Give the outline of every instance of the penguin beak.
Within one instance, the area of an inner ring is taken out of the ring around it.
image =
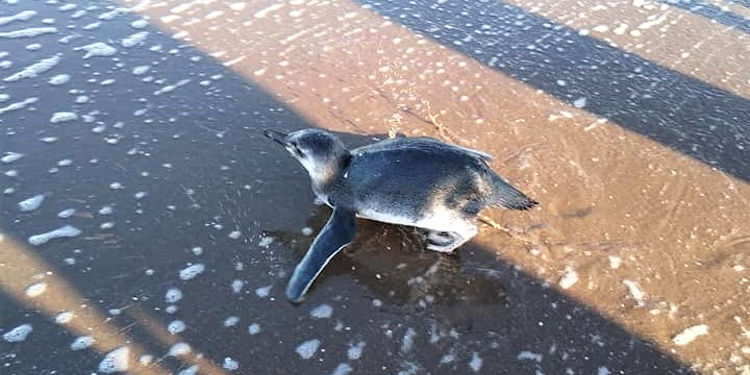
[[[272,130],[267,129],[263,131],[263,134],[270,139],[284,147],[288,145],[286,141],[287,135],[287,134],[280,132]]]

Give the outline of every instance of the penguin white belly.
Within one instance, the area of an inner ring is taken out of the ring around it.
[[[422,217],[418,218],[414,217],[398,215],[391,212],[381,212],[371,209],[365,209],[357,212],[357,216],[366,219],[387,223],[401,225],[412,226],[426,229],[449,232],[453,231],[456,225],[459,225],[464,222],[456,216],[455,212],[447,209],[435,209]]]

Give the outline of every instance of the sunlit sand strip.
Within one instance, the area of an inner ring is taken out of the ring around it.
[[[493,153],[496,168],[543,203],[541,209],[530,214],[494,211],[494,220],[509,227],[513,238],[486,229],[477,240],[497,249],[500,256],[579,299],[635,332],[701,369],[723,369],[731,372],[744,364],[746,298],[748,259],[740,255],[749,245],[750,186],[672,150],[576,108],[488,68],[470,58],[414,34],[353,3],[341,0],[211,4],[176,13],[171,11],[178,3],[129,2],[166,30],[191,43],[275,95],[313,123],[325,128],[367,134],[399,130],[409,134],[429,134]],[[708,333],[682,345],[679,334],[700,323],[708,325]],[[206,17],[219,11],[222,17]]]
[[[534,0],[510,0],[506,2],[530,12],[575,29],[581,33],[611,43],[616,47],[749,99],[750,97],[750,35],[664,2],[643,0],[604,2],[584,2],[573,0],[550,1]]]
[[[107,319],[78,292],[75,287],[59,276],[53,268],[34,254],[34,251],[0,233],[0,290],[14,298],[21,305],[40,311],[52,319],[65,311],[72,314],[71,320],[61,324],[61,329],[68,329],[73,335],[93,337],[91,348],[105,356],[110,352],[114,369],[122,369],[124,365],[129,373],[140,375],[154,375],[169,374],[169,372],[157,364],[149,363],[144,356],[148,354],[142,347],[120,331],[118,327],[108,324]],[[33,332],[28,340],[43,341],[45,338],[33,337]]]

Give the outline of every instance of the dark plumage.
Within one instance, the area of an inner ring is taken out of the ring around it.
[[[263,133],[286,148],[306,169],[310,175],[313,189],[317,197],[334,209],[334,213],[296,269],[287,289],[288,299],[299,301],[327,262],[353,239],[356,231],[355,216],[396,224],[416,226],[428,230],[428,249],[444,252],[451,252],[474,236],[477,230],[473,220],[482,209],[490,205],[499,205],[510,209],[527,210],[538,204],[496,174],[487,164],[491,157],[482,152],[444,143],[431,138],[417,138],[399,137],[379,142],[349,151],[337,137],[323,130],[306,129],[289,134],[267,131]]]

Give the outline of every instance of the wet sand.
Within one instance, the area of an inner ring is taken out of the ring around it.
[[[32,8],[39,14],[1,27],[2,31],[41,26],[43,18],[54,18],[57,32],[32,38],[3,40],[13,65],[1,71],[5,77],[41,59],[61,53],[60,63],[47,72],[0,86],[11,97],[0,106],[38,97],[28,107],[1,113],[3,151],[23,153],[23,158],[2,165],[5,177],[2,225],[0,335],[26,322],[35,327],[23,342],[0,341],[4,367],[13,374],[96,371],[107,352],[127,344],[130,372],[159,373],[199,367],[199,373],[237,372],[244,373],[425,373],[742,373],[748,369],[747,287],[749,206],[747,121],[750,117],[742,68],[747,35],[673,6],[663,10],[679,21],[669,30],[647,29],[642,36],[610,36],[625,52],[598,42],[606,38],[543,27],[533,13],[561,22],[577,8],[541,10],[520,2],[517,6],[417,4],[407,9],[397,3],[293,2],[283,3],[124,2],[135,11],[108,14],[108,8],[61,10],[62,4],[16,4],[4,16]],[[340,132],[347,145],[363,145],[392,131],[431,136],[494,154],[493,168],[543,204],[529,213],[492,210],[485,212],[505,229],[487,227],[454,258],[424,251],[421,235],[413,229],[363,222],[356,242],[331,264],[302,306],[286,303],[282,293],[290,271],[312,240],[301,228],[320,229],[329,211],[313,206],[308,179],[299,166],[260,135],[259,128],[289,130],[316,126]],[[622,5],[613,10],[586,11],[588,21],[567,24],[579,30],[610,19],[642,19],[644,6]],[[588,62],[598,72],[577,80],[557,56],[600,56],[625,63]],[[83,230],[81,235],[34,246],[26,238],[68,224]],[[720,42],[709,42],[675,63],[690,43],[704,41],[703,32],[732,47],[718,63],[710,63]],[[86,52],[75,48],[100,41],[118,48],[114,55],[84,58]],[[39,193],[46,197],[39,209],[20,213],[16,203]],[[98,341],[88,350],[70,351],[69,344],[87,331]],[[493,23],[466,25],[461,12],[469,18],[500,12]],[[532,52],[510,53],[528,47],[528,35],[547,35]],[[52,114],[65,111],[77,113],[75,120],[51,124]],[[42,281],[50,287],[40,295],[29,298],[26,287]],[[53,317],[63,310],[76,312],[68,324],[56,324]],[[71,82],[53,86],[46,81],[61,73],[71,74]],[[707,334],[689,340],[686,328],[708,326]],[[145,30],[150,34],[129,48],[123,39]],[[164,293],[176,287],[184,294],[180,301],[166,302]],[[191,352],[166,354],[179,342],[190,344]],[[204,270],[192,279],[181,280],[179,270],[198,270]],[[168,333],[171,321],[184,321],[185,331]],[[638,49],[638,39],[668,41]],[[155,356],[151,365],[138,364],[142,352]],[[56,216],[66,208],[77,209],[71,218]],[[608,76],[614,79],[601,83],[591,78]],[[66,44],[59,38],[79,33]],[[141,30],[141,16],[152,22]],[[319,343],[310,357],[302,353]]]

